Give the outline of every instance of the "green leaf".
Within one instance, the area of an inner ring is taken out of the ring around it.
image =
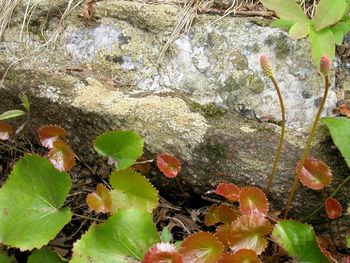
[[[170,243],[172,239],[173,238],[171,233],[168,228],[169,227],[164,227],[161,233],[161,241],[166,243]]]
[[[45,248],[42,248],[42,249],[34,251],[30,257],[28,259],[27,263],[41,263],[45,262],[50,263],[58,263],[67,262],[63,260],[57,255],[57,254]]]
[[[9,257],[5,255],[0,254],[0,263],[11,263],[16,262],[14,261]]]
[[[132,131],[111,131],[102,134],[96,138],[94,145],[96,151],[103,156],[108,156],[115,161],[115,167],[119,170],[123,170],[127,168],[133,164],[136,160],[138,158],[142,156],[144,142],[142,137]]]
[[[329,29],[325,29],[318,32],[316,32],[312,29],[311,29],[309,34],[309,38],[311,45],[311,47],[312,57],[315,65],[319,68],[320,62],[321,57],[325,54],[328,54],[329,57],[332,62],[335,56],[335,39],[333,34],[331,30]]]
[[[350,30],[350,22],[340,22],[335,25],[335,26],[331,28],[331,30],[334,36],[336,44],[339,45],[341,45],[344,37]]]
[[[329,130],[334,143],[338,148],[347,163],[347,164],[350,168],[350,119],[345,117],[332,118],[330,117],[328,118],[323,118],[321,122],[325,123]]]
[[[179,250],[183,242],[184,241],[176,241],[174,244],[174,245],[177,249],[178,250]]]
[[[336,23],[341,20],[346,10],[347,6],[345,0],[321,0],[316,9],[315,17],[314,18],[314,22],[315,30],[318,31]]]
[[[62,208],[66,197],[71,187],[71,181],[67,173],[57,171],[51,163],[46,158],[35,155],[26,154],[14,167],[12,172],[9,178],[0,190],[0,242],[10,246],[17,247],[23,250],[29,250],[35,248],[39,248],[48,243],[62,229],[64,225],[70,221],[72,213],[69,208]]]
[[[121,208],[134,207],[142,208],[150,212],[157,207],[158,203],[158,192],[146,177],[132,170],[127,169],[122,171],[114,171],[111,175],[110,182],[114,190],[111,191],[112,201],[112,211],[116,211]]]
[[[155,225],[152,220],[152,216],[147,211],[135,208],[122,210],[112,216],[105,222],[96,226],[91,226],[89,230],[74,244],[73,251],[73,257],[70,263],[84,263],[88,262],[93,263],[104,263],[108,262],[113,263],[129,263],[138,260],[142,260],[149,248],[160,241]]]
[[[297,22],[290,28],[289,33],[289,34],[294,40],[300,39],[308,35],[310,31],[310,26],[308,23],[304,22]]]
[[[289,30],[295,23],[294,21],[282,19],[277,19],[273,21],[270,25],[272,27],[276,27],[285,28]]]
[[[21,101],[21,105],[25,108],[26,112],[30,112],[30,103],[28,97],[24,94],[26,93],[23,93],[19,95],[19,97]]]
[[[318,263],[329,262],[327,258],[323,255],[318,246],[316,241],[316,237],[314,231],[311,226],[297,222],[289,220],[280,220],[275,226],[272,232],[272,239],[279,244],[282,248],[286,250],[291,257],[302,263]]]
[[[296,22],[307,22],[308,20],[301,7],[293,0],[260,0],[264,7],[275,11],[278,17],[282,19],[289,20]]]
[[[0,115],[0,120],[2,120],[14,118],[18,117],[25,114],[25,112],[21,110],[9,110],[11,111],[7,111]]]
[[[349,235],[346,239],[348,249],[349,247],[350,249],[350,237]]]

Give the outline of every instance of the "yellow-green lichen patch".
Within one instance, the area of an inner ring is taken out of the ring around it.
[[[176,24],[180,10],[177,6],[173,5],[165,4],[148,5],[143,3],[138,2],[124,1],[105,0],[98,3],[97,8],[97,15],[110,17],[124,20],[139,28],[146,30],[162,31],[171,28]]]
[[[219,118],[225,115],[227,111],[217,106],[213,103],[205,104],[201,104],[191,101],[189,104],[191,109],[196,112],[197,112],[201,113],[204,117],[209,118]]]
[[[263,92],[265,88],[265,85],[261,79],[262,78],[260,78],[254,74],[249,74],[247,77],[248,85],[249,89],[253,92],[257,94],[259,94]]]
[[[102,115],[106,118],[111,120],[111,126],[117,126],[120,120],[127,124],[127,128],[135,130],[143,134],[147,143],[148,143],[154,152],[164,151],[164,149],[171,148],[181,153],[184,159],[189,159],[194,148],[203,141],[208,125],[204,117],[197,113],[193,113],[182,99],[170,97],[161,97],[154,95],[136,98],[129,97],[118,91],[111,91],[106,88],[99,82],[93,79],[87,78],[88,86],[80,85],[76,86],[77,95],[74,100],[73,105],[86,111]]]

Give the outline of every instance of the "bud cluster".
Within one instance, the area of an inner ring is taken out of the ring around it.
[[[261,55],[260,60],[261,66],[263,71],[265,75],[269,77],[273,77],[273,71],[269,61],[269,57],[268,59],[267,55]]]
[[[332,64],[328,55],[326,54],[325,54],[321,57],[320,62],[320,71],[324,76],[328,76],[330,73],[332,68]]]

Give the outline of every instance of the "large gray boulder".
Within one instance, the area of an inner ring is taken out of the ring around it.
[[[277,96],[269,80],[265,78],[260,69],[259,58],[263,52],[270,57],[283,93],[287,109],[287,134],[282,156],[270,197],[273,209],[283,209],[296,164],[301,154],[304,141],[318,108],[323,92],[322,80],[311,61],[309,44],[306,40],[292,41],[284,31],[268,27],[268,21],[256,18],[239,18],[227,17],[216,21],[219,17],[210,15],[198,15],[188,33],[179,35],[160,59],[161,52],[179,18],[180,6],[165,4],[146,4],[138,2],[105,0],[97,3],[98,24],[90,27],[85,27],[75,12],[66,18],[64,30],[53,47],[42,47],[44,36],[53,32],[59,20],[55,17],[49,18],[43,31],[39,22],[47,13],[46,8],[40,8],[25,37],[25,42],[17,40],[21,24],[14,23],[5,33],[0,50],[0,69],[2,76],[10,64],[19,59],[6,73],[0,92],[2,100],[0,110],[4,111],[18,104],[17,93],[25,91],[32,102],[32,116],[33,126],[50,123],[60,124],[70,132],[70,141],[78,155],[90,163],[97,156],[92,149],[92,140],[103,131],[114,129],[131,129],[137,131],[146,139],[146,154],[150,159],[160,152],[171,152],[183,162],[183,169],[177,182],[166,180],[156,173],[149,175],[161,192],[175,198],[182,197],[184,192],[194,196],[205,196],[221,181],[233,182],[240,186],[254,185],[265,189],[279,137],[280,126],[276,125],[281,118]],[[324,128],[311,154],[322,159],[334,170],[334,182],[330,190],[342,181],[349,172],[338,152],[331,145],[331,141]],[[299,187],[291,214],[295,216],[306,215],[321,203],[320,193]],[[337,102],[336,91],[332,86],[323,115],[329,114]],[[349,199],[349,186],[345,186],[338,198],[345,204]],[[33,54],[33,47],[41,51]]]

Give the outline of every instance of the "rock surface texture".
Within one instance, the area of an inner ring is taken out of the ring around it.
[[[103,131],[114,129],[131,129],[140,133],[145,139],[147,150],[146,154],[150,159],[160,152],[169,152],[177,156],[184,164],[178,183],[164,179],[158,174],[148,175],[159,189],[173,189],[172,197],[181,196],[179,186],[186,192],[204,196],[222,181],[233,182],[240,186],[253,185],[265,188],[279,138],[280,126],[263,120],[269,120],[275,123],[280,120],[279,103],[273,87],[268,79],[261,72],[259,58],[263,52],[270,57],[286,103],[288,132],[282,157],[270,197],[274,209],[283,209],[284,204],[279,201],[286,199],[296,162],[300,156],[304,140],[318,108],[323,93],[322,80],[313,66],[308,41],[292,41],[284,31],[268,27],[269,22],[258,18],[239,18],[227,17],[216,21],[219,16],[207,15],[198,15],[187,33],[180,34],[160,59],[162,49],[172,33],[181,13],[180,6],[167,4],[145,4],[137,1],[105,0],[97,3],[96,10],[97,22],[92,26],[84,26],[76,11],[66,18],[64,29],[54,46],[42,47],[43,42],[55,29],[59,20],[55,13],[48,16],[49,8],[38,8],[35,18],[29,25],[29,31],[24,34],[24,41],[19,41],[20,23],[13,23],[6,32],[0,46],[0,68],[2,76],[11,63],[18,60],[6,73],[0,92],[2,100],[0,110],[4,111],[18,104],[17,94],[24,90],[31,100],[33,125],[56,123],[65,127],[71,134],[70,141],[78,155],[91,160],[96,157],[92,149],[91,141]],[[343,180],[348,171],[339,154],[331,145],[330,137],[326,133],[315,145],[312,155],[321,158],[333,168],[335,177],[333,187]],[[292,216],[305,215],[321,203],[320,193],[300,187],[292,211]],[[337,103],[336,89],[332,86],[323,115],[331,112]],[[342,201],[350,199],[348,186],[342,190]],[[54,10],[60,10],[62,3],[58,3]],[[41,51],[34,53],[30,51],[36,48]],[[47,19],[44,26],[38,22]]]

